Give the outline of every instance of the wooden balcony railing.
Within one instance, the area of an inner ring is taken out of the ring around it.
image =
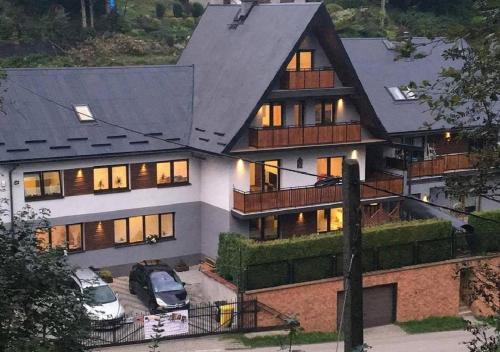
[[[295,127],[296,126],[285,127],[263,128],[251,128],[249,131],[249,146],[257,148],[269,148],[293,146],[342,143],[355,142],[361,141],[361,127],[359,122],[352,122],[348,123],[329,125],[315,125]]]
[[[270,210],[318,205],[330,203],[342,202],[342,184],[318,187],[312,186],[288,188],[267,192],[245,192],[235,189],[233,191],[234,205],[234,209],[244,213],[260,212]],[[361,185],[361,197],[365,199],[379,198],[383,197],[394,196],[394,194],[388,193],[382,190],[390,191],[399,194],[403,192],[403,179],[399,177],[391,177],[391,178],[367,181]],[[372,186],[381,190],[377,190],[366,186],[367,185]]]
[[[470,169],[474,168],[473,158],[469,154],[463,153],[465,154],[453,154],[445,155],[429,160],[425,160],[412,163],[409,167],[410,175],[412,178],[428,176],[436,176],[441,175],[445,172],[449,171],[466,169]]]
[[[280,89],[307,89],[330,88],[334,88],[335,74],[332,69],[312,69],[314,70],[294,71],[285,71],[281,79]]]

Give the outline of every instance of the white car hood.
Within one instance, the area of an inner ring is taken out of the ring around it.
[[[91,306],[86,304],[84,305],[88,313],[93,320],[108,320],[120,318],[124,315],[124,310],[117,298],[115,301],[108,303],[100,305]]]

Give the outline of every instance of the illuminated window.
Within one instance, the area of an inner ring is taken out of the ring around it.
[[[45,249],[49,247],[54,248],[61,247],[69,250],[70,251],[75,251],[82,250],[83,224],[79,224],[63,225],[58,225],[54,226],[47,231],[45,230],[39,230],[36,232],[36,236],[39,242],[40,249]]]
[[[104,192],[126,190],[128,189],[128,167],[125,165],[116,165],[118,166],[94,167],[93,172],[94,192]]]
[[[325,176],[332,177],[342,177],[342,167],[343,157],[330,157],[326,158],[317,158],[317,175],[325,177]]]
[[[294,54],[287,66],[287,71],[305,71],[313,69],[313,52],[309,50],[301,50]]]
[[[141,216],[137,216],[135,217],[130,217],[129,220],[129,242],[132,243],[136,242],[140,242],[144,240],[144,236],[143,217]]]
[[[296,126],[303,126],[304,122],[304,106],[303,102],[298,102],[293,104],[293,125]]]
[[[95,121],[95,120],[91,111],[88,105],[74,105],[74,109],[77,116],[80,122],[88,122]]]
[[[315,104],[315,118],[316,124],[333,124],[335,121],[335,103],[331,101],[326,101],[328,102],[320,102]]]
[[[249,232],[250,238],[257,240],[270,240],[275,239],[279,237],[279,222],[277,216],[267,216],[267,217],[255,219],[250,220],[250,230]]]
[[[269,160],[267,161],[262,161],[258,163],[250,163],[250,189],[252,192],[273,191],[279,190],[280,175],[279,164],[279,160]]]
[[[317,210],[317,232],[321,232],[336,231],[342,229],[343,223],[343,208],[332,208],[330,209],[323,209]]]
[[[114,221],[114,242],[118,244],[127,242],[127,219],[119,219]]]
[[[157,170],[157,186],[165,186],[177,184],[185,184],[189,183],[189,164],[188,160],[177,160],[173,161],[159,162],[156,164]]]
[[[173,237],[174,235],[174,215],[173,213],[169,213],[167,214],[161,214],[160,219],[161,227],[161,231],[160,236],[163,237]]]
[[[61,175],[59,171],[45,171],[41,172],[25,173],[23,182],[24,184],[25,199],[28,200],[45,199],[58,198],[62,196],[61,179]]]
[[[161,238],[174,238],[174,213],[165,213],[163,214],[156,214],[130,217],[125,219],[120,219],[114,220],[114,239],[116,244],[120,244],[144,242],[147,236],[155,235]]]
[[[282,113],[283,109],[282,104],[278,103],[271,103],[273,104],[266,103],[261,106],[257,112],[256,116],[256,120],[257,126],[262,127],[278,127],[282,126],[282,117],[283,119]]]
[[[151,235],[157,235],[160,233],[159,230],[159,216],[157,215],[147,215],[149,216],[145,216],[145,232],[146,236]]]

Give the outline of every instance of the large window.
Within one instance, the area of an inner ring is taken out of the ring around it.
[[[24,191],[26,200],[46,199],[57,198],[62,197],[61,176],[60,171],[45,171],[41,172],[32,172],[24,174]]]
[[[303,126],[304,124],[304,103],[302,102],[295,102],[293,105],[293,125],[296,126]]]
[[[250,238],[257,240],[268,240],[275,239],[279,237],[279,222],[277,216],[269,216],[261,218],[255,219],[250,220]]]
[[[93,170],[94,189],[94,193],[119,191],[128,190],[128,169],[127,165],[116,165],[114,166],[95,167]]]
[[[322,101],[324,102],[319,102],[315,104],[315,118],[316,124],[333,124],[335,121],[335,106],[336,104],[332,101]]]
[[[317,210],[317,232],[323,232],[334,231],[342,229],[343,225],[343,208],[332,208],[330,209],[323,209]]]
[[[250,192],[261,192],[274,191],[279,190],[280,175],[279,164],[279,160],[270,160],[257,163],[250,163],[249,170],[250,168]]]
[[[259,127],[278,127],[282,126],[283,122],[283,107],[281,103],[266,103],[261,106],[258,111],[256,115],[256,122]]]
[[[114,238],[115,244],[135,243],[144,242],[147,236],[155,235],[162,239],[174,238],[174,213],[165,213],[163,214],[157,214],[141,216],[136,216],[123,219],[114,220]]]
[[[156,164],[157,170],[157,186],[165,186],[181,184],[185,184],[189,183],[189,165],[188,160],[176,160],[172,161],[159,162]]]
[[[78,251],[83,249],[82,245],[83,229],[83,225],[81,224],[59,225],[55,226],[51,228],[47,231],[38,230],[36,234],[39,244],[42,249],[48,248],[49,246],[53,248],[62,247],[70,251]]]
[[[294,54],[287,66],[287,71],[305,71],[313,69],[313,51],[309,50],[301,50]]]
[[[325,176],[330,177],[342,177],[342,167],[343,157],[329,157],[325,158],[317,158],[317,175],[325,177]]]

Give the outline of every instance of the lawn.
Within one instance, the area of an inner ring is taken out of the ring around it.
[[[444,331],[461,330],[465,328],[467,324],[466,320],[460,317],[448,316],[443,317],[431,317],[420,320],[416,320],[405,322],[396,323],[405,331],[410,334],[414,334],[423,333]]]
[[[227,336],[234,339],[251,348],[256,348],[274,346],[287,346],[289,342],[288,335],[267,335],[252,337],[251,338],[247,337],[242,334],[236,334]],[[335,332],[299,332],[295,337],[293,341],[293,345],[313,344],[318,343],[330,342],[339,340],[339,335]]]

